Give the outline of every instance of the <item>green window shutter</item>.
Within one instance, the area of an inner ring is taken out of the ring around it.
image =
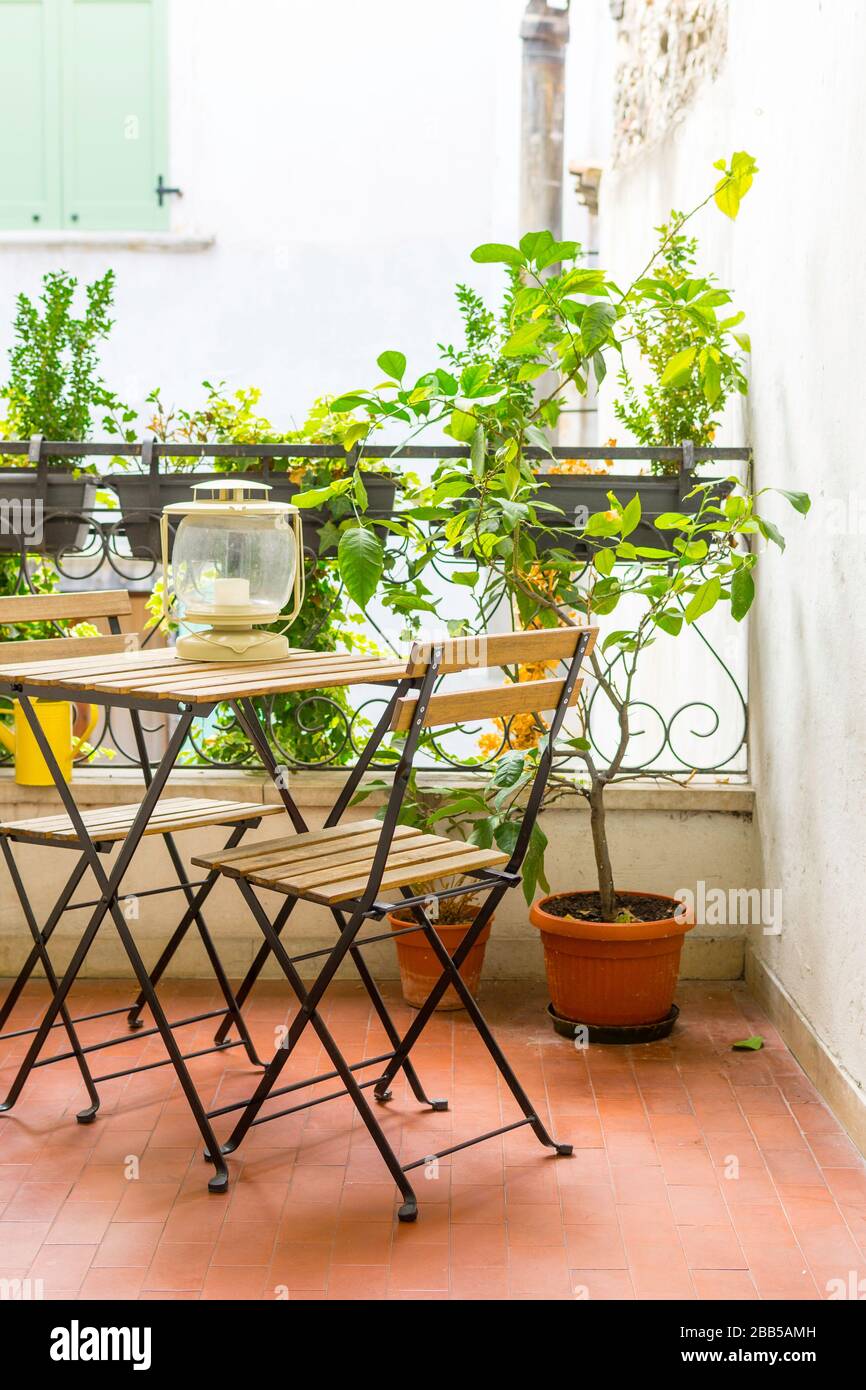
[[[0,228],[7,230],[57,228],[60,224],[60,173],[58,91],[60,79],[58,61],[58,0],[0,0]]]
[[[169,183],[166,156],[165,19],[163,0],[60,0],[62,59],[62,201],[60,226],[72,230],[159,230],[169,227],[169,203],[160,207],[155,191],[160,173]]]

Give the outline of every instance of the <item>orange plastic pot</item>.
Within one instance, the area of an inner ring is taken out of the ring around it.
[[[658,921],[622,923],[593,922],[556,917],[544,909],[546,904],[564,894],[553,894],[535,903],[530,910],[530,922],[540,929],[551,1001],[556,1012],[566,1019],[590,1025],[636,1025],[656,1022],[666,1017],[671,1008],[678,976],[683,936],[695,923],[675,899],[656,894],[639,894],[671,906],[670,914]]]
[[[415,1008],[423,1005],[442,973],[442,966],[420,928],[418,932],[396,937],[395,943],[397,950],[403,996],[406,1002]],[[474,997],[478,991],[486,947],[493,922],[492,918],[482,930],[478,939],[461,965],[458,972]],[[437,923],[434,928],[449,954],[453,956],[471,924],[442,925]],[[454,987],[449,985],[436,1007],[437,1011],[452,1011],[464,1007]],[[413,918],[395,913],[388,917],[392,930],[399,931],[411,924]]]

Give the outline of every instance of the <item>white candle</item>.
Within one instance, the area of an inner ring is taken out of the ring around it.
[[[218,607],[245,607],[250,605],[250,589],[249,580],[245,578],[216,578],[214,582],[214,605]]]

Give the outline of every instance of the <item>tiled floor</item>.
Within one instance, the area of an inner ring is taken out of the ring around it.
[[[182,1299],[508,1299],[814,1299],[866,1279],[866,1172],[862,1161],[742,986],[688,985],[680,992],[681,1019],[670,1041],[637,1048],[594,1047],[582,1053],[550,1030],[540,990],[488,985],[481,1000],[526,1087],[560,1138],[576,1145],[574,1158],[551,1158],[526,1129],[459,1153],[416,1176],[421,1215],[413,1227],[394,1221],[395,1191],[365,1130],[345,1099],[253,1129],[234,1159],[229,1197],[208,1195],[200,1143],[170,1068],[104,1084],[102,1112],[93,1126],[75,1124],[83,1093],[73,1062],[35,1071],[15,1111],[0,1117],[0,1279],[40,1279],[45,1298]],[[430,1093],[451,1098],[449,1113],[422,1112],[401,1086],[380,1114],[405,1162],[516,1117],[516,1108],[463,1014],[438,1015],[412,1056]],[[388,1050],[359,988],[338,985],[327,1011],[334,1032],[355,1058]],[[199,1088],[218,1106],[248,1094],[254,1073],[238,1049],[191,1063]],[[256,996],[249,1013],[260,1047],[270,1050],[287,1013],[280,990],[267,985]],[[129,991],[117,981],[80,987],[77,1012],[124,1004]],[[162,1055],[158,1041],[138,1040],[103,1054],[102,1071]],[[172,1018],[200,1010],[208,991],[193,982],[167,986]],[[327,1068],[309,1030],[285,1074],[288,1081]],[[0,1049],[0,1082],[7,1086],[23,1044],[15,1041]],[[768,1040],[762,1053],[733,1053],[730,1042],[758,1031]],[[18,1027],[36,1017],[43,991],[35,986],[15,1014]],[[208,1044],[204,1026],[185,1030],[186,1050]],[[103,1023],[83,1026],[85,1042],[105,1036]]]

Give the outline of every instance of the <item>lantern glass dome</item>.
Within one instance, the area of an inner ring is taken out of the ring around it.
[[[270,622],[282,612],[291,591],[297,559],[295,538],[285,516],[225,516],[204,514],[184,516],[176,533],[173,554],[173,587],[182,615],[190,620],[195,614],[209,619],[216,615],[230,617],[232,607],[237,609],[239,618],[255,622]]]
[[[282,633],[255,631],[253,624],[271,624],[282,618],[288,627],[297,615],[303,598],[302,534],[299,510],[289,503],[269,500],[270,486],[256,482],[228,479],[193,485],[193,501],[171,505],[164,509],[162,523],[164,573],[168,574],[168,522],[177,520],[171,567],[171,585],[176,603],[175,616],[184,624],[209,624],[205,631],[193,631],[178,638],[178,655],[194,660],[269,660],[288,655],[288,641]],[[290,614],[283,611],[291,593],[295,597]]]

